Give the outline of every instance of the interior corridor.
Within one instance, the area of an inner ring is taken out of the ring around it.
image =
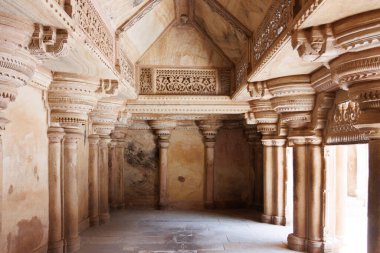
[[[170,211],[148,210],[124,210],[112,213],[112,218],[109,223],[102,226],[90,228],[81,235],[82,245],[78,253],[176,253],[205,253],[209,252],[216,253],[220,252],[227,253],[262,253],[295,252],[287,249],[286,237],[291,231],[291,227],[275,226],[253,221],[258,215],[249,210],[207,211]]]

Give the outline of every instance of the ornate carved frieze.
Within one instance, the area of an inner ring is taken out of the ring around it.
[[[313,61],[326,63],[330,60],[344,53],[352,51],[359,51],[380,46],[380,11],[378,10],[368,12],[359,14],[337,21],[333,23],[304,29],[295,32],[292,37],[292,42],[293,48],[297,50],[301,58],[312,63]]]
[[[361,82],[368,80],[375,80],[379,78],[380,74],[380,48],[376,48],[368,50],[352,53],[348,53],[341,56],[335,60],[331,62],[331,69],[333,81],[339,84],[343,89],[347,89],[347,87],[353,83]]]
[[[54,27],[50,26],[44,26],[40,24],[34,24],[35,29],[30,43],[29,45],[29,49],[32,55],[36,56],[39,59],[43,60],[52,58],[61,57],[67,56],[71,47],[68,42],[69,37],[67,30],[63,29],[58,29]]]
[[[313,89],[318,93],[321,92],[327,92],[334,91],[339,89],[339,84],[333,81],[331,73],[331,70],[324,67],[323,67],[312,73],[311,77],[311,81]]]
[[[290,23],[293,17],[293,8],[294,0],[281,0],[279,1],[274,1],[258,30],[257,30],[253,45],[253,60],[254,58],[257,62],[273,44],[283,31],[285,31]]]
[[[342,102],[342,94],[336,98],[335,104],[330,114],[326,135],[327,135],[327,143],[330,144],[356,143],[360,143],[368,141],[368,137],[365,131],[358,129],[355,127],[362,112],[359,107],[359,103],[345,99],[344,98]]]
[[[73,4],[72,2],[74,12],[72,18],[77,21],[79,25],[89,38],[108,59],[110,62],[114,62],[114,38],[108,29],[106,25],[90,0],[74,0]]]
[[[150,68],[140,67],[139,73],[140,94],[146,95],[149,94],[163,94],[167,95],[172,94],[204,95],[229,94],[230,86],[231,85],[232,71],[228,69],[188,69],[166,68]]]
[[[135,85],[134,78],[134,66],[132,63],[125,54],[121,51],[120,50],[118,60],[117,58],[116,68],[119,72],[122,78],[127,81],[130,85],[134,86]]]
[[[235,86],[232,90],[236,91],[235,90],[242,85],[246,84],[247,80],[248,70],[249,66],[248,57],[246,54],[245,57],[237,64],[236,69],[236,75]]]

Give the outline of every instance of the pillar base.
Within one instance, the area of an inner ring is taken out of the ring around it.
[[[305,238],[302,238],[297,236],[293,234],[289,234],[287,239],[288,243],[288,248],[292,250],[297,251],[304,252],[306,248],[306,243]]]
[[[63,247],[64,245],[63,240],[59,240],[61,241],[51,242],[49,242],[48,249],[47,253],[63,253],[64,251],[63,252]]]
[[[270,215],[262,214],[261,217],[261,222],[263,223],[272,224],[272,216]]]
[[[67,239],[67,245],[66,247],[67,253],[71,253],[79,250],[80,248],[80,238],[79,236],[75,238],[71,238]]]
[[[317,241],[307,240],[306,243],[307,252],[310,253],[323,253],[324,251],[324,246],[322,241]]]
[[[277,216],[272,216],[272,224],[276,225],[280,225],[285,226],[286,224],[286,219],[285,217]]]
[[[100,222],[99,221],[99,216],[95,216],[97,217],[91,217],[89,218],[90,226],[98,226]]]
[[[110,219],[110,214],[108,213],[103,213],[105,214],[101,214],[99,217],[99,220],[100,224],[108,223]]]

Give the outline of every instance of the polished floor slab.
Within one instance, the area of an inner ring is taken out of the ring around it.
[[[291,231],[291,227],[274,226],[253,221],[256,217],[252,211],[246,210],[212,211],[169,211],[147,210],[125,210],[112,213],[112,218],[109,224],[91,228],[81,234],[82,246],[78,253],[209,253],[247,253],[251,252],[262,253],[293,252],[286,248],[286,238]]]

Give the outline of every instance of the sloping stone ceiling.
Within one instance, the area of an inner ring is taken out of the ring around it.
[[[169,66],[192,67],[196,66],[199,67],[231,67],[232,63],[222,55],[220,55],[204,37],[204,36],[191,25],[185,26],[174,26],[167,31],[146,53],[138,62],[139,65],[158,65]],[[177,44],[173,47],[173,41]]]
[[[226,10],[234,16],[244,25],[251,31],[256,31],[261,22],[270,6],[272,2],[271,0],[217,0]]]

